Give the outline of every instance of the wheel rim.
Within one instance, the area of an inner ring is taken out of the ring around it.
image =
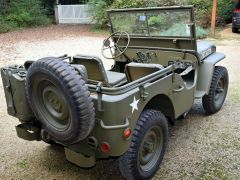
[[[215,92],[214,100],[217,107],[221,106],[221,105],[223,102],[225,98],[226,91],[224,78],[222,77],[221,77],[218,82],[217,85]]]
[[[53,127],[58,131],[62,131],[66,130],[69,126],[71,121],[70,113],[70,109],[66,100],[62,92],[52,83],[48,81],[44,80],[37,83],[37,87],[35,97],[34,97],[36,105],[41,115],[42,116],[43,116],[45,121],[46,121]]]
[[[148,171],[152,169],[156,164],[158,161],[161,154],[162,149],[163,145],[163,134],[162,130],[160,126],[155,126],[148,130],[140,147],[139,154],[139,167],[144,171]]]

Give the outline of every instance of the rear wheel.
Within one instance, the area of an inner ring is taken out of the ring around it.
[[[217,112],[221,109],[223,105],[227,94],[228,88],[228,80],[229,82],[228,76],[228,72],[226,68],[221,66],[216,66],[214,72],[213,77],[208,95],[205,95],[202,99],[202,101],[203,107],[208,114],[213,114]]]
[[[66,145],[73,144],[85,139],[89,134],[93,127],[95,120],[95,113],[92,100],[91,100],[89,92],[85,83],[82,78],[69,63],[63,61],[55,58],[44,58],[35,62],[29,67],[26,82],[26,92],[29,102],[36,117],[39,120],[42,127],[50,137],[46,138],[43,133],[42,135],[46,140],[50,139]]]
[[[124,155],[119,158],[119,167],[122,174],[126,179],[150,179],[156,172],[158,170],[164,156],[168,140],[168,128],[167,121],[165,117],[161,112],[153,110],[145,110],[141,115],[134,130],[131,145],[128,151]]]

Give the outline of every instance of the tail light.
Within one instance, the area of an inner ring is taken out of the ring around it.
[[[127,139],[131,136],[132,132],[133,131],[129,128],[128,128],[124,130],[124,137]]]
[[[111,149],[110,145],[106,142],[102,142],[100,147],[102,152],[107,153],[109,153]]]

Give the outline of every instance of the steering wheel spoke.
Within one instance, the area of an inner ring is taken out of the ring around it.
[[[116,43],[117,44],[118,44],[122,36],[123,32],[122,31]]]
[[[121,54],[123,52],[118,45],[115,45],[116,50],[118,50]]]
[[[114,59],[119,57],[123,54],[124,54],[128,47],[130,42],[130,37],[128,33],[126,32],[116,32],[111,35],[105,40],[104,41],[102,49],[102,55],[107,59]],[[123,49],[119,47],[118,43],[119,43],[122,38],[123,40],[123,35],[125,39],[126,36],[127,42],[127,43],[125,47]],[[112,56],[112,57],[107,56],[106,54],[106,50],[108,50],[108,48],[110,52]],[[117,35],[119,36],[116,42],[114,42],[113,38],[117,36]],[[111,44],[114,44],[112,47]],[[114,53],[113,51],[114,49]]]
[[[109,49],[111,53],[112,56],[114,56],[111,46]]]

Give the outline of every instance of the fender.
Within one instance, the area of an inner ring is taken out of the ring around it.
[[[198,76],[198,80],[196,89],[195,98],[201,98],[205,95],[209,93],[209,91],[213,74],[214,72],[215,65],[219,62],[225,58],[225,54],[221,53],[214,53],[202,61],[203,62],[199,65]]]

